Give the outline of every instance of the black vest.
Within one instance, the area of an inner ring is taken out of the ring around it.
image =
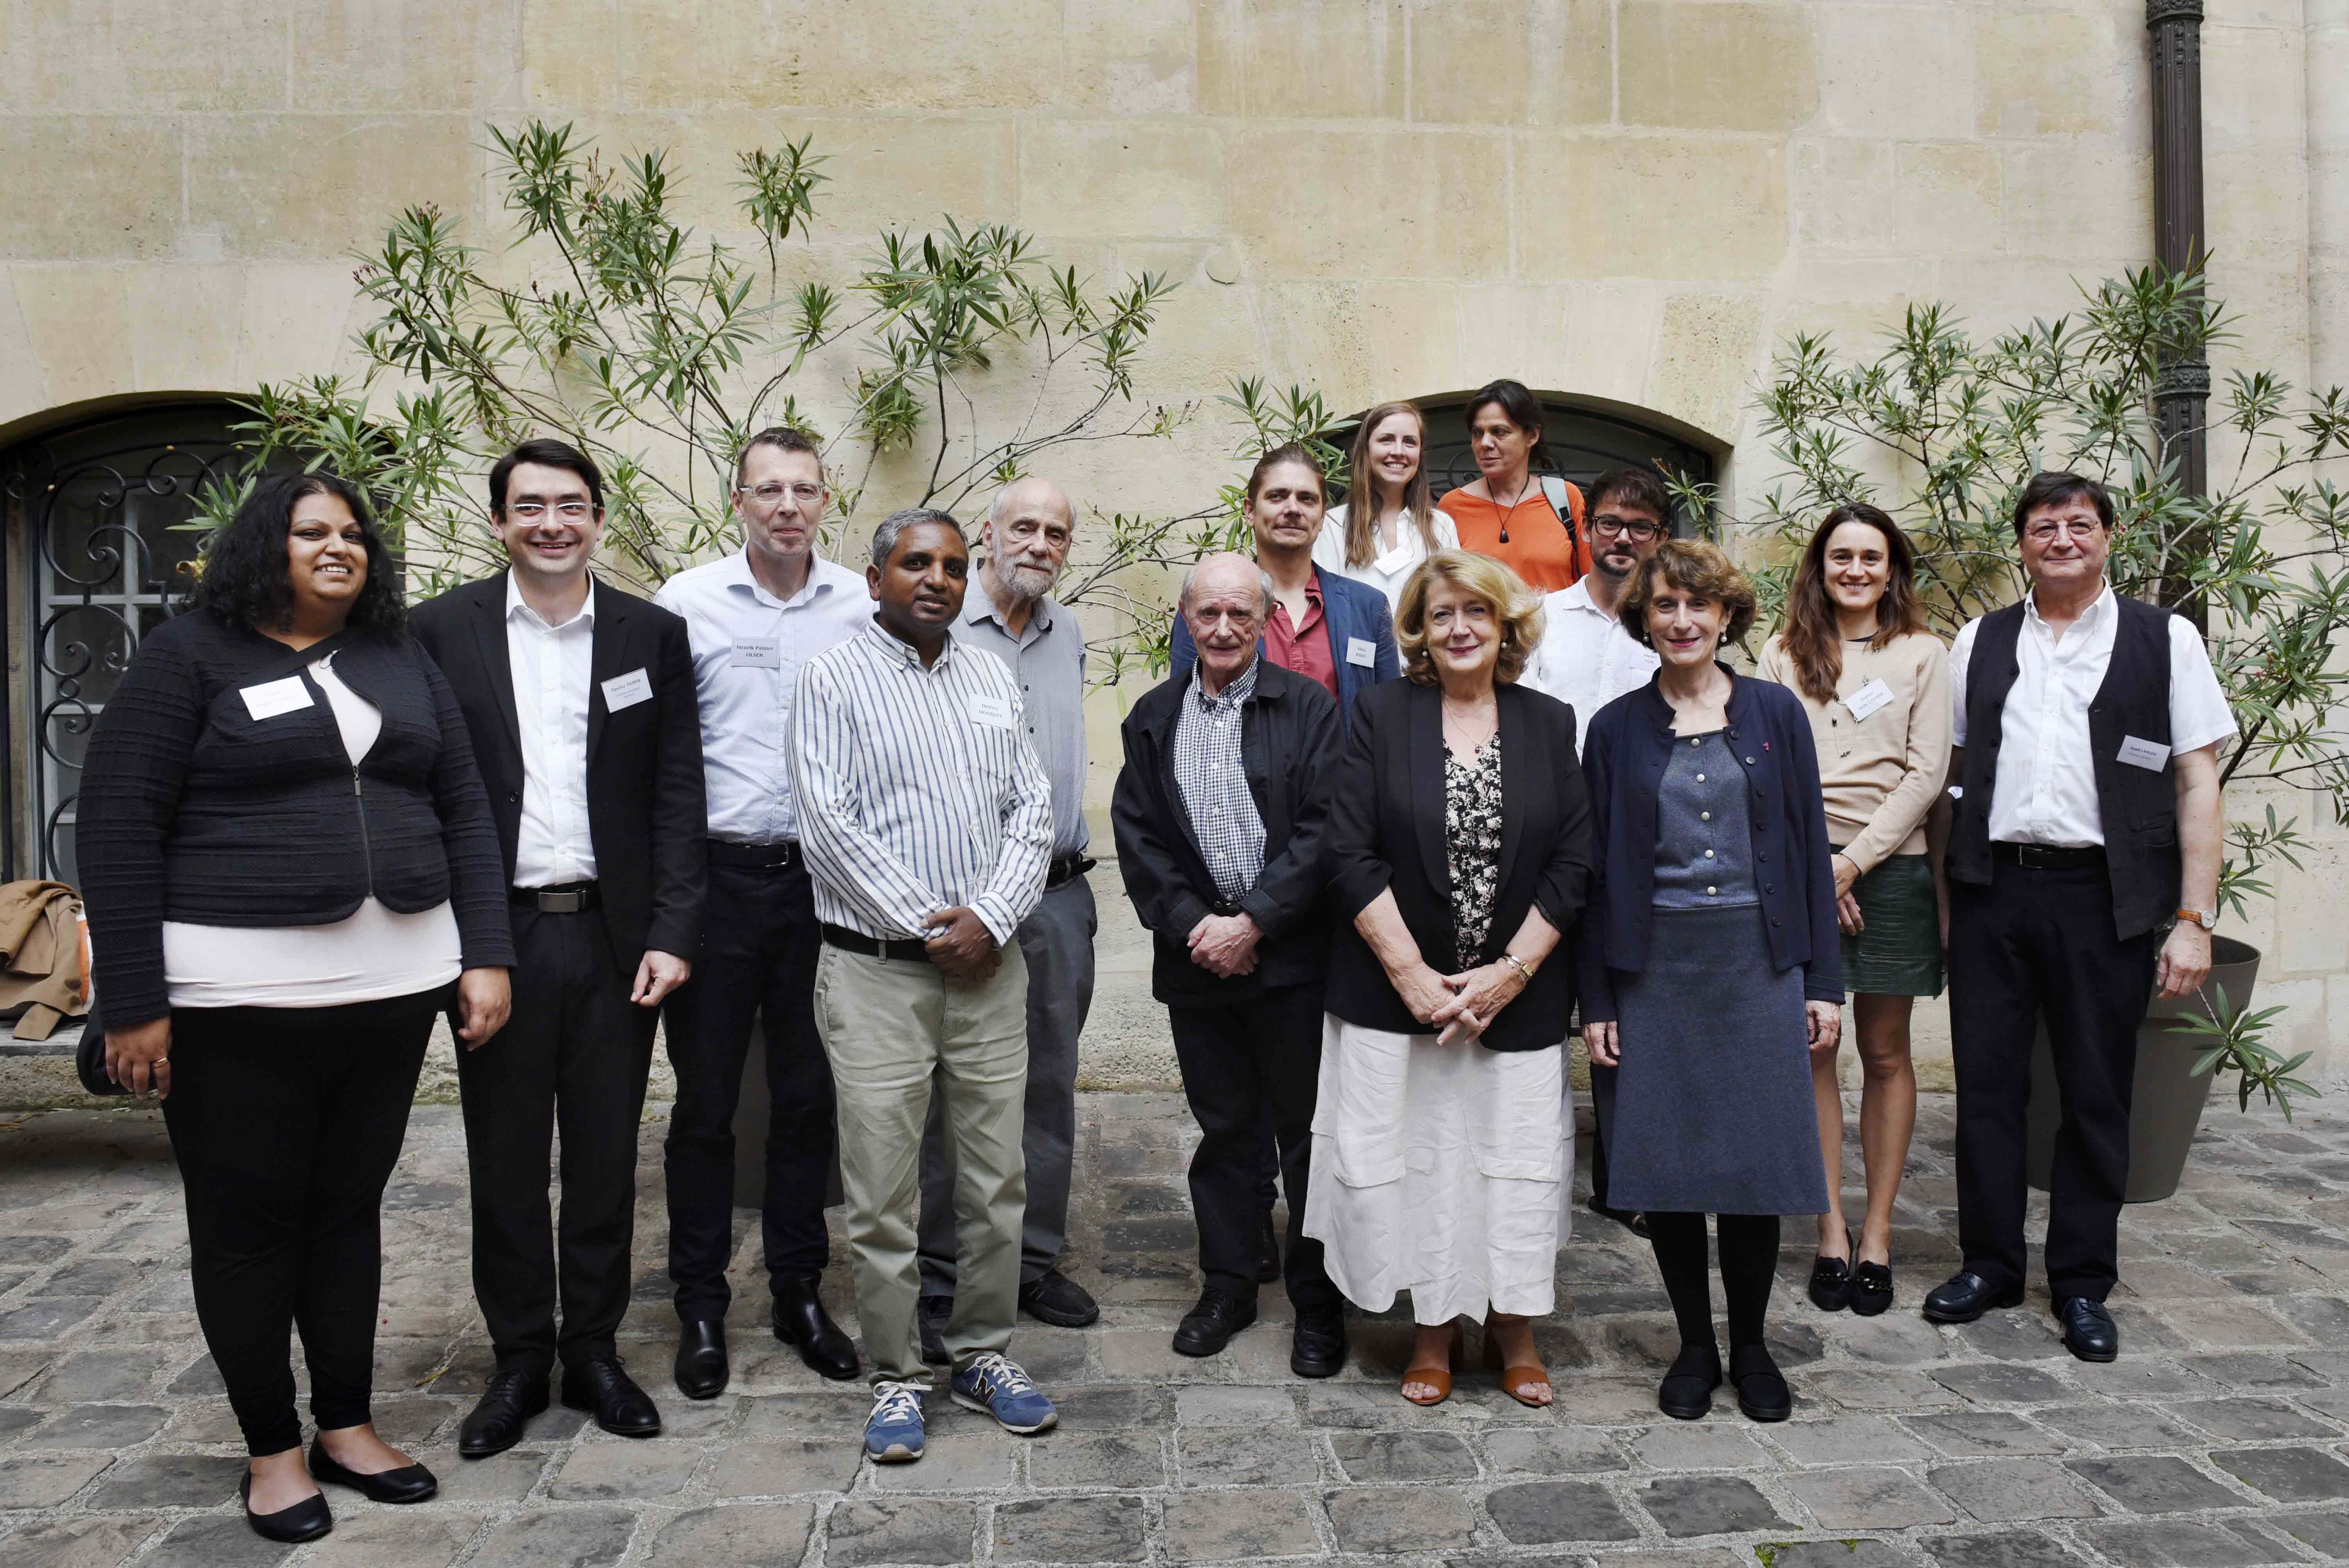
[[[2124,941],[2156,928],[2174,917],[2182,884],[2173,761],[2154,771],[2118,760],[2125,737],[2158,744],[2167,757],[2170,742],[2169,612],[2116,594],[2119,618],[2111,662],[2088,712],[2089,731],[2117,937]],[[2020,603],[1983,616],[1968,661],[1962,786],[1951,849],[1951,875],[1962,882],[1987,886],[1992,881],[1990,820],[2006,699],[2019,675],[2018,645],[2026,608]]]

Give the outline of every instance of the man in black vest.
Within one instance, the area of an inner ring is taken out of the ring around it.
[[[1951,651],[1960,793],[1951,840],[1949,957],[1957,1088],[1961,1272],[1926,1297],[1926,1318],[1959,1324],[2023,1299],[2026,1114],[2034,1026],[2045,1018],[2063,1104],[2045,1250],[2050,1289],[2066,1348],[2085,1361],[2114,1360],[2119,1334],[2103,1303],[2116,1280],[2116,1228],[2127,1177],[2136,1036],[2156,985],[2166,998],[2194,992],[2209,972],[2224,829],[2216,749],[2236,729],[2199,634],[2184,618],[2116,594],[2104,577],[2116,514],[2105,487],[2075,473],[2040,472],[2024,487],[2013,520],[2031,591],[2024,601],[1967,624]]]
[[[657,1408],[622,1368],[614,1339],[629,1301],[637,1142],[659,1002],[688,975],[699,938],[706,875],[704,781],[693,666],[685,622],[668,612],[595,582],[588,566],[604,522],[601,477],[592,459],[565,443],[540,438],[515,448],[491,470],[491,517],[510,554],[511,569],[418,606],[410,625],[458,695],[492,802],[504,861],[516,951],[512,1018],[497,1035],[460,1053],[458,1065],[471,1182],[474,1283],[496,1359],[482,1398],[460,1429],[460,1453],[478,1459],[512,1447],[548,1400],[548,1374],[560,1358],[564,1401],[616,1434],[646,1437],[659,1430]],[[558,1118],[562,1130],[559,1246],[549,1203],[550,1145]]]

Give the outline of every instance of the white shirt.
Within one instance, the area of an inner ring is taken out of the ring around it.
[[[2101,847],[2105,842],[2087,712],[2103,682],[2115,648],[2120,612],[2109,583],[2088,610],[2058,638],[2036,610],[2035,596],[2028,596],[2017,646],[2018,674],[2002,707],[2000,746],[1989,822],[1991,840],[2056,847]],[[2234,735],[2236,725],[2199,635],[2186,618],[2172,615],[2168,624],[2170,752],[2173,758]],[[1979,618],[1962,628],[1949,653],[1955,746],[1966,745],[1966,672],[1981,622]]]
[[[853,636],[871,620],[872,602],[863,573],[812,554],[808,580],[787,603],[756,583],[744,552],[673,575],[656,594],[654,602],[688,620],[696,677],[710,837],[733,842],[762,844],[795,841],[799,836],[785,744],[801,671],[812,657]]]
[[[1520,678],[1526,684],[1573,707],[1578,751],[1594,714],[1609,702],[1645,685],[1661,665],[1660,655],[1633,639],[1616,615],[1594,604],[1585,580],[1544,597],[1544,631],[1531,663]]]
[[[1346,564],[1348,508],[1342,503],[1330,511],[1312,551],[1312,562],[1326,573],[1343,576],[1379,589],[1387,598],[1392,611],[1397,604],[1409,576],[1429,553],[1413,521],[1407,513],[1400,520],[1399,544],[1392,551],[1379,554],[1368,564],[1354,568]],[[1438,549],[1458,549],[1456,526],[1449,515],[1439,510],[1433,515],[1432,531]],[[1373,549],[1379,545],[1373,533]]]
[[[595,879],[597,873],[587,813],[587,735],[596,588],[593,584],[579,613],[561,626],[551,626],[523,598],[513,573],[509,571],[505,626],[524,776],[513,882],[522,888],[559,886]]]

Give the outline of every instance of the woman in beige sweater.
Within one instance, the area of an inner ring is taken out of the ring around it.
[[[1860,1124],[1868,1205],[1856,1249],[1839,1202],[1843,1111],[1835,1050],[1813,1054],[1814,1089],[1828,1196],[1809,1294],[1820,1308],[1875,1315],[1893,1301],[1890,1243],[1893,1205],[1915,1122],[1916,1086],[1910,1057],[1910,1018],[1914,997],[1938,995],[1942,987],[1938,893],[1925,822],[1939,799],[1951,756],[1951,717],[1946,648],[1925,626],[1915,598],[1912,548],[1892,519],[1870,505],[1840,506],[1824,521],[1807,547],[1789,593],[1785,624],[1765,646],[1756,675],[1794,688],[1810,716],[1818,754],[1844,944],[1844,981],[1851,993],[1863,1081]]]

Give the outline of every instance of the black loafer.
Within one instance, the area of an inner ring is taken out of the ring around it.
[[[426,1466],[416,1464],[368,1475],[353,1471],[335,1461],[319,1440],[315,1439],[309,1456],[309,1470],[313,1479],[322,1483],[329,1482],[355,1489],[375,1502],[395,1505],[419,1503],[432,1498],[438,1491],[437,1479]]]
[[[1173,1337],[1173,1348],[1179,1354],[1202,1358],[1221,1353],[1235,1335],[1253,1324],[1257,1316],[1257,1304],[1211,1288],[1205,1290],[1192,1310],[1183,1317]]]
[[[1850,1303],[1853,1275],[1851,1254],[1856,1250],[1847,1231],[1847,1255],[1842,1258],[1816,1257],[1806,1292],[1814,1305],[1825,1312],[1843,1311]]]
[[[1661,1411],[1679,1420],[1701,1419],[1710,1411],[1713,1391],[1723,1383],[1723,1367],[1716,1345],[1684,1345],[1659,1386],[1658,1401]]]
[[[1259,1255],[1257,1278],[1259,1284],[1278,1283],[1284,1276],[1278,1235],[1271,1212],[1268,1209],[1262,1215],[1259,1229]]]
[[[1740,1410],[1751,1420],[1765,1423],[1786,1420],[1792,1410],[1792,1393],[1764,1346],[1755,1344],[1734,1347],[1731,1358],[1731,1379],[1736,1389]]]
[[[1349,1352],[1341,1307],[1299,1314],[1293,1332],[1290,1365],[1295,1375],[1313,1378],[1335,1377],[1343,1367]]]
[[[240,1492],[248,1526],[258,1535],[274,1542],[299,1544],[326,1536],[333,1528],[333,1517],[323,1494],[314,1495],[286,1509],[267,1514],[254,1512],[250,1502],[251,1475],[249,1469],[240,1482]]]
[[[1946,1324],[1972,1323],[1989,1310],[2019,1305],[2025,1295],[2021,1282],[1996,1288],[1977,1274],[1963,1270],[1927,1295],[1921,1313],[1929,1321]]]
[[[2062,1344],[2075,1357],[2093,1364],[2116,1361],[2119,1351],[2119,1336],[2116,1324],[2104,1304],[2085,1297],[2067,1297],[2054,1303],[2054,1315],[2062,1326]]]
[[[846,1380],[857,1377],[861,1365],[852,1340],[827,1315],[820,1301],[817,1276],[803,1276],[775,1283],[771,1321],[777,1338],[794,1346],[806,1365],[829,1380]]]
[[[951,1358],[943,1343],[943,1334],[951,1316],[954,1298],[950,1295],[924,1295],[916,1297],[916,1321],[922,1356],[926,1363],[932,1365],[948,1365]]]
[[[460,1425],[459,1439],[460,1457],[470,1460],[486,1458],[512,1448],[524,1433],[529,1418],[547,1409],[549,1398],[546,1376],[518,1370],[493,1373],[479,1402]]]
[[[1650,1232],[1645,1213],[1619,1209],[1601,1203],[1595,1196],[1588,1200],[1586,1206],[1590,1212],[1623,1226],[1643,1239],[1649,1237]]]
[[[1848,1305],[1851,1312],[1859,1316],[1872,1316],[1881,1315],[1892,1305],[1894,1298],[1893,1276],[1889,1264],[1861,1261],[1854,1266],[1851,1275]]]
[[[674,1364],[674,1379],[678,1391],[689,1399],[701,1400],[714,1398],[727,1387],[730,1376],[728,1349],[722,1319],[703,1319],[682,1322]]]
[[[591,1413],[604,1430],[623,1437],[649,1437],[658,1434],[662,1425],[655,1402],[628,1377],[617,1357],[601,1357],[564,1369],[561,1399],[565,1408]]]
[[[1084,1327],[1099,1320],[1100,1306],[1087,1292],[1055,1269],[1019,1286],[1018,1305],[1020,1310],[1048,1325],[1064,1327]]]

